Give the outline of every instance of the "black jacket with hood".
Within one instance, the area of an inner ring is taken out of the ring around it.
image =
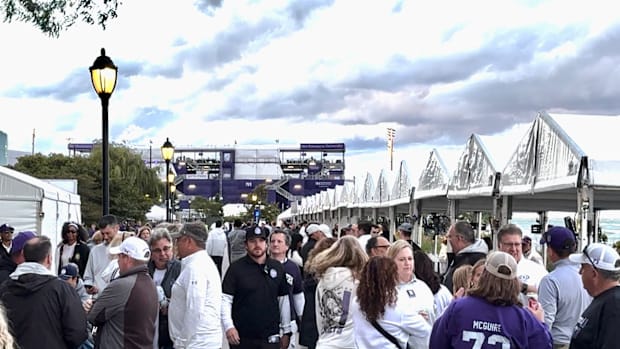
[[[16,270],[5,283],[0,286],[0,299],[4,305],[11,325],[11,331],[21,349],[50,348],[76,348],[87,339],[87,325],[85,313],[77,292],[66,282],[58,278],[42,265],[38,263],[27,262],[19,265]]]
[[[453,290],[453,272],[459,267],[463,265],[474,265],[479,260],[485,258],[488,252],[488,247],[485,241],[481,239],[474,240],[476,241],[454,255],[454,258],[447,269],[443,277],[443,284],[453,293],[458,290]]]

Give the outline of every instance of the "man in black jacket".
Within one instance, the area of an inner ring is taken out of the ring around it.
[[[28,240],[23,249],[24,263],[19,264],[9,280],[0,287],[0,299],[6,308],[11,325],[11,331],[15,336],[20,349],[51,348],[76,348],[87,339],[87,328],[86,317],[79,298],[75,290],[67,283],[60,279],[51,272],[52,258],[52,246],[50,240],[45,235]]]
[[[454,254],[454,258],[448,267],[444,275],[443,284],[454,294],[457,290],[452,290],[453,282],[452,278],[454,270],[463,265],[473,265],[480,259],[485,258],[488,252],[488,247],[484,241],[480,239],[476,239],[474,230],[469,222],[461,221],[451,226],[446,236],[449,244]]]

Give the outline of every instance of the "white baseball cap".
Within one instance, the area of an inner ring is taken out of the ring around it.
[[[127,238],[122,242],[120,246],[114,247],[109,248],[109,254],[116,255],[120,254],[124,254],[128,256],[133,259],[141,261],[149,261],[151,254],[148,244],[142,239],[137,237],[132,236]]]
[[[612,247],[601,243],[592,243],[585,247],[582,253],[577,253],[569,255],[569,260],[574,263],[581,264],[588,264],[592,265],[596,268],[608,271],[620,271],[620,256],[616,250]]]

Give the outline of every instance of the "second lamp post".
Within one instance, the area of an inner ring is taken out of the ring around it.
[[[166,164],[166,169],[165,176],[166,180],[165,191],[166,197],[165,195],[166,217],[166,222],[170,222],[170,185],[171,185],[169,177],[170,169],[170,162],[173,157],[174,153],[174,147],[171,143],[167,137],[165,143],[162,145],[161,150],[162,156]]]

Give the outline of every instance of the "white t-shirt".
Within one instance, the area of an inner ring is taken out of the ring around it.
[[[159,269],[155,268],[153,275],[153,280],[156,286],[160,286],[162,282],[167,270],[165,269]]]
[[[366,247],[368,240],[372,237],[371,234],[365,234],[358,237],[358,241],[363,251],[366,251]]]
[[[73,256],[76,243],[72,243],[74,244],[68,245],[64,244],[62,248],[62,256],[60,256],[61,260],[61,266],[64,266],[68,264],[72,256]]]
[[[544,276],[548,274],[547,270],[543,266],[524,257],[522,257],[518,263],[517,268],[517,275],[520,281],[528,285],[535,285],[537,289],[540,283],[540,282]]]

